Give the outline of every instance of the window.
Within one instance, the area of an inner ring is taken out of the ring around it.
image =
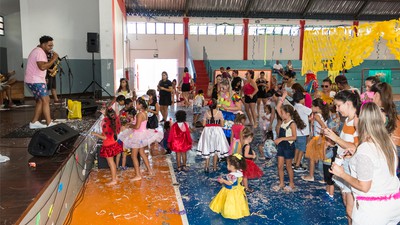
[[[242,35],[243,31],[243,26],[239,25],[235,25],[234,28],[234,34],[237,35]]]
[[[155,23],[147,23],[147,28],[146,33],[149,34],[155,34]]]
[[[156,23],[156,34],[165,34],[165,23]]]
[[[201,35],[207,35],[207,26],[205,25],[201,25],[199,26],[198,27],[198,34]]]
[[[135,34],[136,32],[136,23],[128,23],[127,25],[128,33],[131,34]]]
[[[234,33],[234,26],[226,26],[226,30],[225,31],[226,35],[233,35]]]
[[[218,26],[217,27],[217,35],[225,35],[225,25],[220,25]]]
[[[189,29],[190,33],[190,35],[197,35],[198,33],[198,26],[196,25],[190,25]]]
[[[3,16],[0,16],[0,36],[4,36],[5,35],[4,30],[4,20]]]
[[[215,24],[209,24],[208,27],[208,35],[216,35],[216,30],[217,28]]]
[[[174,23],[166,23],[165,26],[165,32],[166,30],[165,34],[174,34]]]
[[[183,34],[183,23],[175,23],[175,34]]]
[[[136,23],[136,28],[137,34],[146,34],[146,23],[142,22],[140,23]]]

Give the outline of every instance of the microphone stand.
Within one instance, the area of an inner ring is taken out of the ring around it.
[[[63,95],[62,86],[62,75],[65,75],[64,71],[61,65],[61,63],[57,66],[59,66],[59,73],[60,89],[60,94],[59,98],[62,102],[62,93]],[[62,108],[62,103],[60,104],[61,106]]]
[[[68,73],[69,89],[69,95],[71,95],[71,90],[73,78],[73,74],[70,67],[68,57],[69,56],[65,56],[64,58],[67,66],[68,68]]]

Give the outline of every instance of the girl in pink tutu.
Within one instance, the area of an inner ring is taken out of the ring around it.
[[[149,146],[154,142],[160,142],[163,138],[163,133],[156,130],[146,129],[147,121],[147,114],[146,110],[148,106],[144,96],[138,98],[136,105],[137,111],[136,122],[128,131],[124,131],[120,136],[120,140],[124,143],[124,147],[133,149],[131,155],[135,170],[136,176],[130,181],[137,181],[142,179],[139,162],[137,158],[138,154],[141,156],[150,175],[153,175],[152,167],[151,169],[148,158],[144,151],[145,148]]]
[[[253,189],[249,188],[248,185],[248,179],[252,179],[259,178],[263,176],[263,173],[261,169],[254,163],[254,158],[255,160],[256,156],[255,152],[251,149],[250,144],[253,139],[254,134],[253,133],[249,128],[244,128],[242,132],[242,149],[243,155],[246,161],[247,166],[246,170],[243,171],[243,186],[245,187],[245,191],[249,192],[253,192]]]
[[[102,122],[102,133],[92,132],[92,135],[96,136],[104,141],[100,151],[100,157],[106,158],[108,164],[111,171],[112,178],[111,182],[110,182],[105,185],[109,186],[117,184],[116,169],[116,165],[114,161],[114,157],[123,151],[122,147],[117,141],[117,136],[119,132],[121,127],[119,118],[111,107],[110,107],[105,110],[105,116]]]
[[[188,167],[186,165],[187,156],[186,154],[192,147],[192,141],[189,124],[186,121],[186,111],[180,110],[175,113],[176,121],[172,126],[170,130],[170,134],[168,138],[168,144],[171,150],[176,153],[177,171],[182,171],[180,170],[188,171]],[[182,159],[182,164],[181,162]]]

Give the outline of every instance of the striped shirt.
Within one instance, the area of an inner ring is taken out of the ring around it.
[[[346,118],[343,128],[340,134],[340,138],[345,141],[350,143],[354,143],[357,147],[358,141],[358,134],[354,123],[354,119],[350,121],[348,121],[348,118]],[[338,146],[338,151],[336,152],[340,155],[344,153],[346,149],[341,148],[343,147]]]

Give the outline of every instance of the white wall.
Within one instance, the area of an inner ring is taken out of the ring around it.
[[[209,59],[223,59],[230,60],[239,59],[243,59],[243,36],[220,36],[202,35],[196,36],[198,35],[189,35],[189,42],[192,53],[193,58],[196,60],[203,60],[203,46],[205,46]]]
[[[144,35],[128,34],[128,37],[130,45],[130,51],[131,65],[134,65],[134,59],[154,59],[153,54],[158,53],[158,59],[178,59],[178,67],[184,67],[184,39],[183,35],[165,35]]]
[[[22,51],[21,21],[19,12],[18,12],[7,15],[4,19],[5,23],[5,36],[3,36],[3,47],[7,47],[7,62],[9,71],[15,70],[16,74],[15,78],[18,80],[23,80],[24,76],[24,70],[21,66],[23,62]]]
[[[54,50],[61,56],[68,55],[69,58],[76,59],[91,59],[91,55],[86,50],[86,46],[87,32],[99,32],[99,0],[86,0],[84,1],[78,0],[58,1],[38,0],[33,1],[29,0],[20,0],[21,14],[22,40],[23,54],[23,58],[27,58],[32,49],[38,45],[39,39],[42,35],[51,35],[54,39]],[[105,1],[101,1],[103,5]]]
[[[114,27],[115,37],[114,35],[115,41],[114,39],[115,45],[115,56],[114,60],[115,70],[115,75],[114,84],[115,90],[117,90],[119,86],[119,80],[123,77],[124,69],[125,65],[124,64],[125,39],[126,23],[125,18],[119,4],[117,0],[114,0],[114,23],[115,21]]]
[[[263,60],[264,58],[264,52],[265,40],[266,40],[266,60],[273,60],[271,59],[278,60],[282,59],[289,60],[298,60],[299,58],[300,40],[300,36],[282,36],[274,35],[276,36],[268,35],[265,39],[265,35],[260,35],[256,36],[250,35],[248,41],[248,60]],[[243,59],[242,57],[238,59]]]

